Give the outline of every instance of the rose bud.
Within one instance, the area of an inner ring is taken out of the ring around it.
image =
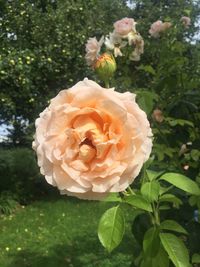
[[[111,77],[112,79],[112,75],[113,76],[117,66],[116,67],[116,62],[114,58],[111,54],[105,53],[104,54],[103,54],[97,59],[95,65],[94,63],[94,68],[96,72],[100,79],[104,81],[104,82],[108,82]]]

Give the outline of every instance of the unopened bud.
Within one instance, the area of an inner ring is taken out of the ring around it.
[[[95,63],[94,68],[97,74],[101,80],[105,81],[109,81],[109,79],[113,77],[115,70],[116,72],[116,64],[115,60],[113,56],[107,53],[105,53],[98,57],[98,58]]]
[[[164,117],[162,111],[158,109],[155,109],[153,112],[152,117],[154,120],[160,123],[162,123],[164,119]]]

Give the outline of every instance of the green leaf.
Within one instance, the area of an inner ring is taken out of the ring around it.
[[[142,65],[137,68],[140,70],[144,70],[144,71],[153,75],[157,74],[156,73],[152,66],[150,65]]]
[[[109,194],[106,198],[101,201],[106,202],[121,202],[122,200],[120,196],[119,197],[119,193],[109,193]]]
[[[192,149],[190,153],[192,158],[194,161],[198,161],[200,157],[200,151],[196,149]]]
[[[193,122],[186,120],[181,119],[169,118],[165,118],[166,121],[168,121],[169,125],[173,127],[177,125],[183,126],[186,125],[193,127],[194,127],[194,126]]]
[[[153,258],[153,265],[151,266],[156,267],[168,267],[169,265],[169,259],[167,254],[163,248],[161,246],[160,249],[154,260]]]
[[[160,248],[156,256],[154,257],[144,258],[144,255],[143,257],[143,261],[141,265],[141,267],[169,267],[169,259],[168,255],[165,250],[161,247]]]
[[[161,196],[160,195],[159,201],[162,202],[170,202],[174,204],[174,206],[178,208],[182,203],[182,202],[179,198],[172,194],[165,194]]]
[[[152,182],[147,182],[142,185],[141,191],[142,195],[146,197],[150,202],[157,201],[158,199],[160,186],[158,182],[156,181],[150,181]]]
[[[179,224],[176,221],[172,220],[167,220],[163,221],[160,225],[161,229],[165,230],[169,230],[185,234],[188,234],[186,230]]]
[[[126,196],[124,199],[125,202],[137,208],[147,211],[152,212],[152,208],[150,203],[142,196],[138,195],[132,195],[130,196]]]
[[[119,206],[108,209],[105,213],[104,213],[100,220],[98,230],[98,236],[100,241],[105,248],[110,252],[119,245],[123,237],[125,229],[125,225],[123,213]]]
[[[185,176],[181,174],[175,173],[166,173],[160,177],[160,180],[164,180],[179,188],[188,193],[195,195],[200,195],[200,190],[197,184],[197,183]]]
[[[163,246],[169,257],[173,263],[176,267],[189,267],[190,265],[189,260],[189,256],[188,251],[183,242],[178,238],[175,235],[167,233],[161,233],[160,236],[161,242]]]
[[[163,171],[158,172],[156,171],[150,170],[146,170],[147,175],[150,181],[157,179],[162,173],[163,175]]]
[[[196,264],[200,263],[200,254],[195,253],[194,255],[193,253],[192,259],[192,263],[196,263]]]
[[[157,228],[153,227],[149,229],[148,229],[144,236],[143,244],[143,248],[145,256],[150,257],[155,257],[157,254],[159,250],[160,246],[159,230]]]
[[[159,208],[159,210],[168,210],[172,208],[168,205],[160,205]]]
[[[150,114],[152,111],[154,104],[154,100],[157,99],[158,96],[153,92],[147,91],[136,91],[137,97],[137,101],[139,105],[141,108],[142,109],[148,114]]]
[[[195,206],[197,204],[198,200],[198,196],[191,196],[189,199],[189,203],[191,206]]]

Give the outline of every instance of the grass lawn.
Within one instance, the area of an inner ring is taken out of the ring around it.
[[[102,214],[109,206],[114,206],[110,203],[105,203],[93,201],[82,201],[72,198],[60,196],[56,199],[48,199],[41,201],[36,201],[24,208],[19,209],[14,215],[0,217],[0,267],[94,267],[129,267],[131,262],[133,246],[133,240],[130,229],[130,223],[131,219],[129,207],[124,209],[127,223],[126,234],[119,248],[110,254],[105,251],[98,241],[97,232],[98,221]]]

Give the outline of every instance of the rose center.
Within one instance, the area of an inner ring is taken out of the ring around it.
[[[96,149],[94,145],[92,143],[90,139],[86,138],[80,145],[79,150],[79,158],[85,162],[87,163],[89,162],[95,157],[96,153]]]

